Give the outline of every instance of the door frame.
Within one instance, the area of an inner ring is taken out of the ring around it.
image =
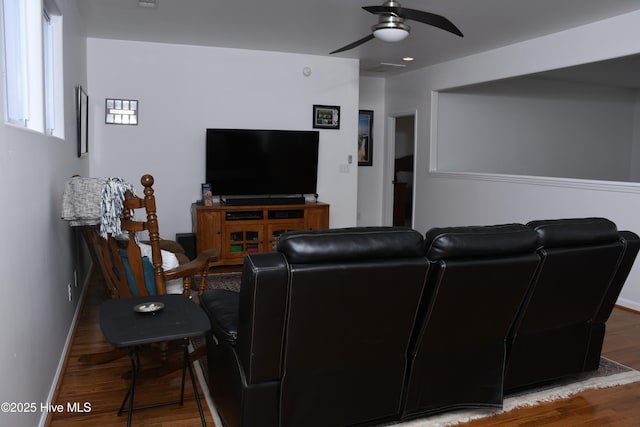
[[[413,139],[414,169],[412,191],[412,197],[414,201],[412,208],[412,227],[415,222],[415,180],[416,178],[415,167],[417,147],[418,117],[418,109],[388,114],[386,122],[385,155],[385,165],[383,175],[383,210],[382,214],[383,224],[387,226],[393,225],[393,211],[394,191],[393,184],[395,161],[396,129],[397,118],[409,116],[413,116],[414,120]]]

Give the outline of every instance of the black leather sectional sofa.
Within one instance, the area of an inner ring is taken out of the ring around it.
[[[607,321],[640,248],[640,238],[632,232],[618,231],[614,223],[602,218],[579,218],[490,226],[437,228],[423,235],[412,229],[375,227],[287,233],[281,237],[277,252],[247,255],[243,267],[240,293],[224,290],[207,291],[201,301],[212,322],[213,333],[207,337],[209,391],[226,427],[315,427],[376,425],[461,408],[501,407],[505,393],[571,374],[597,369]]]

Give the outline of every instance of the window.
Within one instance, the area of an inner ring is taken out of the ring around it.
[[[5,69],[6,119],[10,123],[26,125],[28,120],[27,91],[26,31],[25,4],[19,0],[3,0]]]
[[[3,8],[5,71],[5,120],[10,123],[62,138],[64,134],[62,87],[63,83],[62,72],[62,18],[54,0],[2,0]]]
[[[64,124],[63,115],[64,107],[63,98],[63,72],[62,61],[63,57],[62,50],[62,16],[53,0],[44,0],[42,13],[44,74],[44,94],[45,128],[46,133],[60,138],[64,138]]]
[[[43,29],[43,47],[44,69],[44,92],[45,114],[45,129],[48,134],[52,135],[55,127],[54,97],[53,82],[54,75],[53,72],[53,32],[51,19],[46,10],[43,10],[42,31]]]

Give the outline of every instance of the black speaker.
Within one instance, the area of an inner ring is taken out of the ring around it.
[[[194,233],[176,233],[176,240],[184,249],[187,256],[192,260],[196,258],[196,238]]]

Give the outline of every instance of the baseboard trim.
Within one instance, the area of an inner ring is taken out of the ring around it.
[[[616,306],[617,307],[630,311],[636,312],[640,313],[640,305],[638,302],[631,300],[623,298],[619,298],[617,301]]]
[[[634,302],[629,300],[626,300],[620,299],[616,305],[616,308],[636,314],[640,314],[640,305]]]
[[[93,264],[91,264],[88,271],[89,271],[84,281],[79,299],[71,323],[60,358],[47,398],[47,402],[54,402],[58,388],[58,384],[62,377],[64,372],[67,360],[69,356],[69,351],[75,332],[81,309],[83,307],[86,291],[88,287],[90,277],[93,273]],[[46,427],[48,424],[48,419],[49,413],[43,410],[38,425],[40,427]]]

